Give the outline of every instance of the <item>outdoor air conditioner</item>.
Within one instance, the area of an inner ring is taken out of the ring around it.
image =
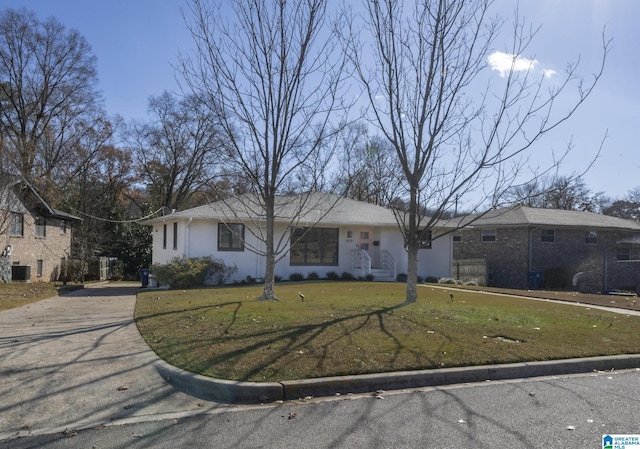
[[[24,265],[12,265],[12,281],[30,281],[30,266]]]

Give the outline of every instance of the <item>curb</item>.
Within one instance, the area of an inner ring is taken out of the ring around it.
[[[212,378],[185,371],[160,360],[154,362],[155,367],[160,375],[175,388],[195,397],[216,402],[232,404],[255,404],[297,399],[307,397],[317,397],[374,392],[378,390],[393,390],[479,382],[594,372],[640,368],[640,354],[624,355],[506,364],[383,373],[319,378],[278,382],[250,382],[232,381]]]

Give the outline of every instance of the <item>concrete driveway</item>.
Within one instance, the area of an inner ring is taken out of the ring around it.
[[[132,422],[208,411],[222,406],[178,392],[162,379],[152,364],[158,359],[141,337],[132,318],[138,284],[108,284],[95,286],[6,311],[0,313],[0,440],[12,437],[63,431],[67,428],[80,429],[111,423]]]

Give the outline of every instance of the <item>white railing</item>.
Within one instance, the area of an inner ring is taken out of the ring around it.
[[[396,259],[386,250],[382,250],[382,268],[388,271],[395,280],[396,277]]]
[[[366,251],[358,250],[351,250],[351,256],[352,264],[351,262],[352,269],[360,269],[362,277],[371,273],[371,266],[372,268],[371,258]]]

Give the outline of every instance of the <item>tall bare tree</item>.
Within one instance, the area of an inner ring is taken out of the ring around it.
[[[132,123],[127,133],[127,140],[135,156],[141,181],[145,184],[153,208],[165,207],[171,209],[177,209],[197,205],[189,202],[195,193],[210,182],[217,170],[217,161],[222,150],[223,143],[217,119],[203,103],[193,95],[179,99],[167,91],[159,96],[150,98],[148,107],[150,121],[142,123]]]
[[[275,263],[285,254],[288,241],[274,238],[276,196],[297,189],[317,189],[322,169],[327,163],[323,153],[328,139],[335,130],[334,123],[343,123],[342,117],[334,118],[342,109],[341,81],[344,74],[344,55],[337,47],[327,23],[327,0],[288,1],[284,0],[233,0],[217,2],[204,0],[191,0],[189,4],[193,19],[188,25],[195,42],[195,53],[191,59],[183,59],[182,69],[190,89],[203,103],[210,105],[219,116],[229,148],[225,161],[231,173],[238,173],[246,179],[251,194],[240,198],[255,200],[245,204],[245,208],[264,213],[265,230],[255,233],[264,243],[264,250],[253,249],[266,258],[263,300],[276,299],[273,288]]]
[[[35,15],[25,9],[5,9],[0,15],[0,134],[3,144],[1,159],[5,169],[19,174],[34,185],[42,187],[43,182],[50,180],[60,165],[69,162],[69,152],[87,129],[80,123],[89,123],[90,129],[92,118],[100,105],[101,98],[97,89],[96,59],[84,37],[75,30],[68,30],[53,17],[40,22]]]
[[[416,284],[418,252],[430,230],[460,201],[464,200],[466,209],[476,211],[482,202],[497,205],[506,190],[528,173],[540,173],[546,170],[527,163],[543,160],[541,147],[536,147],[535,161],[530,159],[535,142],[569,118],[586,99],[601,75],[604,59],[589,81],[580,76],[577,64],[569,64],[564,74],[551,83],[547,78],[550,72],[537,73],[534,62],[525,53],[535,33],[515,13],[509,48],[499,54],[492,51],[506,21],[491,12],[492,0],[367,0],[363,28],[370,33],[362,37],[355,17],[349,18],[352,34],[345,41],[361,81],[367,93],[373,122],[395,149],[401,168],[397,188],[407,207],[396,211],[397,222],[404,236],[408,255],[408,276],[406,302],[417,300]],[[496,84],[487,73],[496,58],[508,61],[508,67],[502,67]],[[550,163],[554,165],[563,158],[561,154]],[[564,97],[573,86],[573,97]],[[607,54],[607,43],[603,42],[603,55]],[[369,40],[371,46],[363,45],[362,39]],[[431,211],[428,217],[421,211]]]

